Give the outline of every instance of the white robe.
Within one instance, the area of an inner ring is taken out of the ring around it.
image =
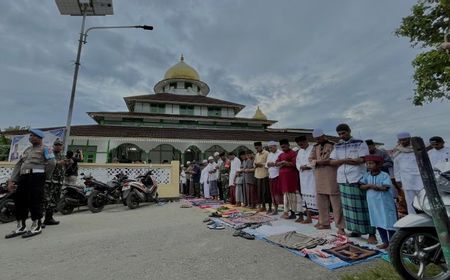
[[[302,199],[306,205],[308,209],[317,210],[316,197],[315,175],[313,169],[307,170],[301,170],[300,166],[306,165],[310,166],[309,159],[313,146],[309,145],[306,149],[299,149],[296,160],[296,166],[299,171],[300,184]]]
[[[209,173],[208,172],[208,168],[206,167],[204,168],[203,168],[201,172],[200,183],[203,184],[203,194],[205,198],[209,198],[210,197],[209,188],[208,177]]]
[[[231,162],[230,167],[229,180],[229,184],[230,186],[234,186],[235,185],[234,182],[236,175],[236,171],[240,170],[241,162],[238,157],[235,157]]]
[[[423,189],[423,184],[415,156],[413,152],[406,153],[402,152],[394,157],[394,174],[396,182],[401,182],[404,190],[407,191],[411,190],[412,191],[419,191]]]
[[[439,150],[433,149],[429,151],[428,152],[428,153],[430,160],[432,166],[434,167],[439,163],[446,162],[450,162],[450,147],[445,147]]]

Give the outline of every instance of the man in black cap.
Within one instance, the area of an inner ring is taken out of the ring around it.
[[[36,129],[31,129],[30,132],[29,140],[32,145],[25,150],[22,157],[15,165],[11,178],[8,183],[8,188],[12,191],[17,185],[15,200],[17,226],[15,230],[5,236],[5,238],[11,238],[21,235],[25,238],[40,234],[42,230],[42,225],[41,220],[43,216],[44,188],[44,184],[51,184],[51,178],[55,163],[54,155],[48,148],[43,145],[42,140],[45,134],[41,131]],[[26,228],[26,221],[29,212],[31,213],[32,225],[28,232]]]
[[[432,149],[428,151],[429,158],[433,168],[436,164],[444,162],[449,162],[450,160],[450,148],[444,146],[445,142],[443,138],[439,136],[434,136],[429,139],[429,141],[432,148]]]
[[[63,143],[60,139],[56,139],[53,145],[53,153],[55,157],[56,166],[52,174],[51,184],[45,184],[45,214],[44,225],[58,225],[59,221],[54,220],[53,215],[56,210],[57,205],[59,201],[61,192],[62,185],[64,181],[65,167],[65,161],[62,153]]]

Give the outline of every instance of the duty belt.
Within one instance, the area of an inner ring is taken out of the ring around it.
[[[45,169],[39,168],[36,168],[32,169],[26,169],[22,170],[21,175],[26,174],[32,174],[41,173],[45,173]]]

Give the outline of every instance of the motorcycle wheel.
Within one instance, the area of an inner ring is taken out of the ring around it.
[[[102,211],[105,205],[104,201],[100,198],[99,193],[97,190],[93,190],[89,196],[88,199],[88,206],[89,210],[93,213],[97,213]]]
[[[8,206],[8,204],[14,204],[14,200],[9,198],[0,202],[0,222],[5,223],[7,223],[15,220],[15,213],[14,209],[15,207]]]
[[[423,229],[419,230],[415,229],[401,229],[394,235],[390,243],[389,254],[391,262],[397,272],[405,279],[416,279],[441,280],[450,279],[450,273],[447,269],[444,257],[439,240],[434,230]]]
[[[68,204],[64,199],[62,199],[60,200],[57,206],[57,210],[62,214],[64,215],[68,215],[72,213],[73,213],[74,208],[73,206]]]
[[[131,191],[128,196],[126,200],[126,202],[127,206],[131,209],[135,209],[135,208],[139,207],[139,199],[137,195],[137,194],[134,193],[134,191]]]

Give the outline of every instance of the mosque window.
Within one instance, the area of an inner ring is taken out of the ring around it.
[[[188,88],[192,88],[193,86],[194,85],[190,82],[185,82],[185,88],[187,89]]]
[[[173,82],[169,84],[169,88],[175,88],[176,90],[177,86],[177,83],[175,82]]]
[[[180,109],[180,115],[194,115],[194,106],[186,105],[181,105],[179,111]]]
[[[150,107],[150,112],[153,113],[165,113],[165,104],[151,104]]]
[[[208,116],[216,117],[221,116],[221,108],[219,107],[208,107]]]

